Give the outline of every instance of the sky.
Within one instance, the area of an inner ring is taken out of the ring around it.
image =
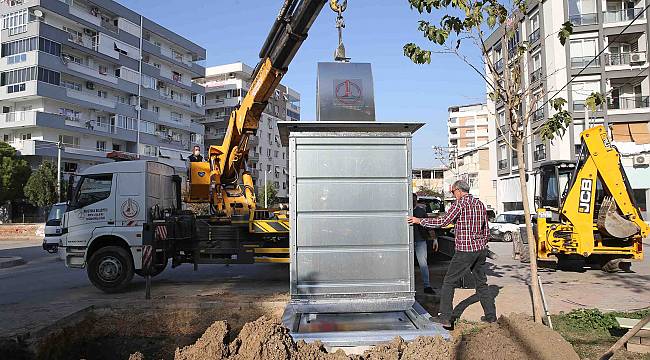
[[[427,124],[413,135],[413,167],[440,166],[432,150],[433,145],[447,146],[446,124],[449,106],[481,102],[485,102],[485,85],[477,74],[453,55],[433,54],[431,65],[416,65],[403,55],[403,45],[410,42],[428,45],[417,28],[419,19],[434,20],[436,15],[421,15],[410,8],[407,0],[349,0],[345,17],[344,41],[348,57],[354,62],[370,62],[373,70],[377,121],[390,122],[419,122]],[[283,1],[278,0],[116,0],[121,4],[135,11],[204,47],[207,51],[207,65],[212,66],[241,61],[253,66],[259,61],[258,54]],[[331,61],[339,39],[335,26],[336,14],[326,6],[316,20],[306,40],[290,66],[283,83],[301,93],[301,120],[312,121],[316,115],[316,74],[318,62]],[[472,48],[467,48],[468,54],[472,55]]]

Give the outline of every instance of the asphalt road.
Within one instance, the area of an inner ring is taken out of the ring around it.
[[[136,276],[126,292],[118,294],[106,294],[93,287],[87,278],[85,270],[68,269],[56,254],[47,254],[40,246],[40,240],[9,241],[0,239],[0,256],[22,256],[26,261],[26,265],[0,270],[0,336],[31,331],[52,323],[58,319],[92,305],[144,302],[144,279]],[[174,269],[168,268],[153,280],[152,292],[153,302],[157,304],[180,302],[231,302],[235,303],[268,301],[283,302],[288,301],[289,277],[287,264],[256,264],[252,265],[202,265],[196,273],[191,265],[183,265]],[[605,310],[628,310],[650,307],[650,258],[634,264],[631,273],[606,274],[598,270],[589,270],[584,273],[561,272],[544,269],[540,271],[550,311],[554,313],[580,307],[595,307]],[[491,243],[491,248],[500,258],[490,261],[489,282],[497,292],[496,298],[498,313],[518,312],[531,313],[529,298],[529,274],[527,266],[511,259],[511,243]],[[436,311],[438,298],[422,294],[418,268],[415,268],[417,299],[432,313]],[[433,288],[439,287],[448,263],[443,260],[429,261]],[[470,302],[461,316],[469,320],[478,320],[482,312],[479,304]],[[455,304],[473,295],[473,290],[459,288],[456,292]]]

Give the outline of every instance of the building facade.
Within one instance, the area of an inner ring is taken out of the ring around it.
[[[416,168],[412,169],[412,183],[413,191],[417,193],[422,191],[429,190],[441,193],[444,192],[444,182],[443,180],[445,168],[443,167],[436,168]]]
[[[251,149],[248,160],[248,166],[254,179],[256,188],[261,189],[265,183],[272,183],[277,190],[277,195],[281,201],[288,201],[289,184],[288,171],[288,148],[281,146],[277,124],[278,121],[300,121],[300,94],[293,90],[281,84],[276,90],[262,116],[256,136],[250,137]],[[205,127],[205,140],[206,146],[222,144],[231,112],[238,106],[250,88],[251,76],[255,69],[243,63],[240,62],[207,68],[205,78],[198,81],[206,88],[206,115],[202,122]],[[264,202],[263,198],[257,201]]]
[[[503,28],[496,30],[487,41],[490,56],[497,70],[502,73],[505,68],[514,64],[504,64],[505,51],[513,55],[519,42],[528,41],[530,50],[520,65],[523,71],[522,88],[532,90],[539,102],[525,101],[521,110],[524,114],[530,110],[533,114],[528,132],[533,134],[525,145],[527,168],[532,175],[543,162],[551,160],[574,160],[579,151],[581,131],[597,124],[604,124],[610,127],[614,142],[629,150],[623,161],[634,192],[636,202],[645,214],[650,194],[650,169],[645,165],[638,164],[632,159],[647,156],[646,144],[649,140],[650,104],[650,86],[647,53],[649,44],[647,14],[643,11],[650,2],[646,0],[628,1],[602,0],[564,0],[560,1],[531,1],[525,14],[520,14],[518,31],[512,39],[502,40]],[[523,209],[517,174],[517,154],[510,146],[503,103],[488,100],[488,110],[497,120],[490,122],[490,138],[497,140],[490,143],[490,157],[497,166],[493,167],[492,176],[497,182],[498,211]],[[565,135],[550,142],[544,141],[533,131],[554,113],[547,101],[554,96],[566,99],[573,119]],[[593,113],[585,108],[585,100],[594,91],[605,95],[607,102]],[[556,33],[567,20],[573,24],[573,33],[565,46],[560,45]],[[534,176],[529,176],[529,201],[533,207]]]
[[[116,151],[136,154],[145,159],[156,159],[179,168],[185,167],[184,156],[189,154],[193,145],[203,145],[204,126],[192,120],[204,116],[204,88],[191,80],[205,76],[205,69],[202,63],[206,56],[205,49],[150,20],[110,0],[100,2],[45,0],[14,0],[0,3],[1,30],[0,97],[2,112],[0,116],[0,140],[11,144],[35,166],[45,159],[57,157],[57,142],[63,145],[62,162],[65,172],[77,172],[88,166],[107,161],[106,153]]]
[[[449,191],[454,181],[461,179],[467,181],[470,186],[472,195],[479,197],[488,207],[494,207],[496,203],[496,197],[490,173],[490,160],[488,148],[489,138],[489,122],[491,118],[488,109],[488,105],[483,103],[454,106],[449,107],[449,115],[447,123],[448,130],[449,166],[444,173],[444,180],[445,200],[454,201],[453,195]]]

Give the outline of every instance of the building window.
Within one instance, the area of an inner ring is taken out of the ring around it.
[[[101,98],[107,98],[107,91],[102,90],[98,90],[97,92],[97,96]]]
[[[587,25],[596,24],[598,19],[596,9],[596,0],[568,0],[569,15],[570,21],[574,25]]]
[[[0,85],[2,86],[14,84],[19,83],[23,83],[29,81],[36,80],[37,67],[29,67],[31,68],[26,68],[4,72],[0,74]]]
[[[79,122],[80,118],[80,112],[76,111],[72,109],[64,108],[59,108],[59,114],[65,117],[65,120]]]
[[[157,90],[158,90],[158,80],[148,75],[142,74],[142,86],[146,88]]]
[[[61,46],[59,43],[40,37],[39,40],[39,50],[48,53],[52,55],[59,56],[61,55]]]
[[[81,85],[80,83],[72,82],[74,81],[61,80],[61,86],[78,91],[81,91]]]
[[[122,115],[117,115],[116,120],[116,127],[128,130],[137,130],[137,119],[129,117]]]
[[[574,111],[585,111],[585,101],[592,93],[596,92],[600,92],[600,81],[592,81],[590,82],[574,82],[571,84],[572,96],[572,107]]]
[[[18,92],[25,91],[26,88],[25,83],[20,83],[22,84],[17,84],[8,86],[7,89],[7,93],[13,93]]]
[[[69,147],[78,148],[80,143],[79,141],[79,137],[72,136],[68,135],[59,135],[59,142],[63,143],[65,147]]]
[[[77,163],[68,162],[64,162],[64,172],[73,173],[74,173],[77,171],[78,165]]]
[[[597,39],[593,38],[589,39],[585,39],[571,40],[570,43],[571,65],[572,68],[597,67],[600,65],[599,59],[595,57],[597,53]]]
[[[142,120],[141,122],[140,120],[140,131],[146,133],[154,135],[156,131],[156,124],[151,122]]]
[[[27,31],[26,26],[28,19],[28,9],[23,9],[16,12],[14,12],[3,15],[2,30],[8,30],[10,36],[22,33]]]
[[[153,145],[143,144],[141,144],[140,154],[143,155],[153,157],[158,157],[158,147]]]
[[[172,112],[171,115],[171,120],[175,122],[182,122],[183,116],[182,114],[174,112]]]
[[[1,56],[4,57],[36,50],[38,49],[38,37],[33,37],[31,38],[23,39],[11,42],[3,43],[1,49]]]
[[[277,158],[278,158],[279,154],[279,152],[280,151],[276,150],[274,152],[274,157]]]
[[[499,126],[505,126],[506,124],[506,116],[505,111],[500,111],[498,115]]]
[[[60,73],[55,71],[39,67],[38,70],[38,80],[44,82],[55,85],[60,85]]]
[[[9,65],[21,63],[26,61],[26,54],[22,53],[24,54],[21,54],[10,56],[7,58],[7,64]]]
[[[97,141],[96,144],[96,150],[99,151],[106,151],[106,141]]]

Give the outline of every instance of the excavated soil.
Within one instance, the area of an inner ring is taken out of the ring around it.
[[[12,359],[71,359],[102,360],[106,359],[151,360],[212,360],[216,359],[235,360],[406,360],[417,359],[444,360],[490,360],[549,359],[574,360],[579,358],[571,346],[557,333],[542,325],[531,322],[525,315],[502,316],[496,324],[479,325],[460,323],[452,334],[452,340],[446,341],[440,337],[420,337],[408,343],[398,337],[388,343],[375,346],[361,355],[347,355],[341,350],[330,354],[321,343],[293,342],[288,329],[280,325],[281,307],[274,303],[265,305],[225,304],[215,307],[199,307],[187,309],[106,309],[92,311],[81,319],[67,326],[42,335],[27,347],[19,342],[0,342],[0,359],[7,355]]]

